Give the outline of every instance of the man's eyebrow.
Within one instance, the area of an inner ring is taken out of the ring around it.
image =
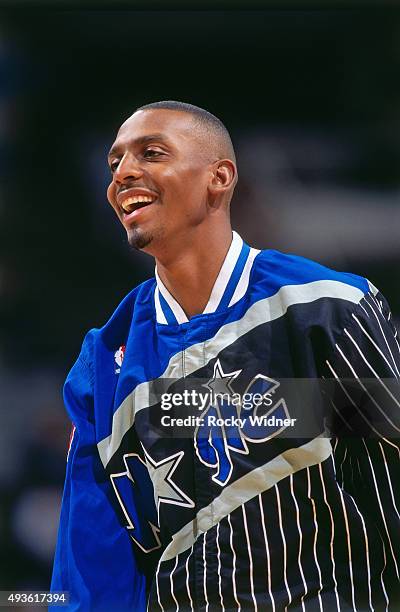
[[[168,139],[161,133],[155,133],[153,134],[145,135],[137,138],[130,141],[129,145],[138,145],[145,144],[148,142],[160,141],[168,144]],[[108,157],[110,157],[118,152],[120,147],[117,145],[113,145],[108,153]]]

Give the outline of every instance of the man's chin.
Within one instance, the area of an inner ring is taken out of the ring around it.
[[[131,248],[135,250],[142,250],[146,248],[153,240],[153,236],[149,233],[145,233],[139,230],[134,229],[128,232],[128,242]]]

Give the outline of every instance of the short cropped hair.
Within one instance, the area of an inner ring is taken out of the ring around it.
[[[137,108],[135,112],[141,110],[161,109],[185,112],[191,115],[199,125],[200,127],[205,129],[207,132],[217,136],[218,140],[223,143],[225,149],[234,162],[236,161],[234,149],[230,134],[221,120],[217,117],[203,108],[187,103],[179,101],[168,100],[150,103]]]

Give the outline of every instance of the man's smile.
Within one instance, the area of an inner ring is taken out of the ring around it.
[[[123,213],[129,214],[133,212],[138,209],[148,205],[155,201],[158,196],[151,192],[146,189],[140,188],[132,188],[128,189],[123,189],[117,196],[117,202]]]
[[[125,212],[129,213],[136,209],[136,208],[140,207],[135,205],[138,205],[147,204],[152,202],[153,201],[151,197],[147,196],[135,196],[133,197],[129,197],[123,201],[121,206]]]

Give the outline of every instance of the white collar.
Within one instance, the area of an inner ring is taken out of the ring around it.
[[[213,287],[208,301],[202,314],[208,314],[216,312],[227,289],[228,285],[243,249],[244,245],[242,238],[234,230],[232,233],[232,240],[228,251]],[[157,318],[157,322],[165,324],[172,322],[183,323],[188,322],[188,318],[180,305],[164,285],[159,276],[156,267],[155,272],[156,281],[155,298],[155,303]],[[255,256],[259,251],[254,249],[250,249],[249,256],[243,260],[243,270],[232,297],[230,301],[229,306],[238,301],[242,296],[247,288],[250,269]],[[245,284],[244,292],[242,289]]]

